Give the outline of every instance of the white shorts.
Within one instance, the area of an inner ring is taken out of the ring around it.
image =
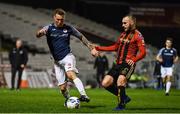
[[[161,65],[161,77],[164,78],[166,76],[172,76],[173,74],[173,67],[162,67]]]
[[[67,55],[61,60],[57,62],[55,62],[54,66],[56,78],[58,82],[58,86],[64,84],[66,81],[66,76],[65,72],[70,71],[75,71],[73,72],[78,73],[78,70],[76,68],[76,63],[75,56],[71,53],[70,53]]]

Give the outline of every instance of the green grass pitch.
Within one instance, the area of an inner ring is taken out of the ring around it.
[[[23,89],[20,91],[11,91],[8,89],[0,89],[0,113],[122,113],[176,113],[180,113],[180,90],[178,90],[172,89],[170,95],[171,96],[164,96],[164,91],[162,90],[146,89],[127,89],[127,93],[131,98],[132,99],[130,103],[126,105],[126,109],[122,111],[113,111],[113,108],[116,106],[117,102],[117,98],[110,93],[103,89],[88,89],[87,92],[91,100],[89,103],[82,103],[81,101],[81,108],[79,109],[67,109],[67,108],[63,106],[64,102],[64,100],[63,96],[59,93],[58,89]],[[71,96],[79,96],[78,91],[77,93],[76,89],[72,89],[70,90]]]

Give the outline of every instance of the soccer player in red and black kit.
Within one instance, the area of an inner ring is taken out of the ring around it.
[[[117,53],[116,64],[108,73],[104,78],[102,82],[102,86],[107,90],[109,91],[118,97],[118,106],[114,109],[117,110],[121,110],[125,109],[125,104],[129,102],[131,99],[126,95],[125,90],[125,89],[127,82],[129,79],[135,68],[135,63],[144,58],[146,54],[146,51],[144,39],[142,35],[136,28],[136,18],[130,15],[126,15],[128,16],[123,17],[122,22],[122,26],[124,30],[125,31],[121,33],[116,43],[110,46],[96,46],[91,53],[92,55],[96,56],[98,55],[98,51],[116,51]]]

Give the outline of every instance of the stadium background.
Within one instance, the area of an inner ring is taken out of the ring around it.
[[[180,16],[178,13],[180,10],[180,5],[178,0],[165,0],[167,1],[159,0],[149,1],[137,0],[139,1],[123,0],[120,1],[116,0],[74,0],[70,1],[64,0],[53,0],[53,2],[49,0],[0,0],[1,26],[0,25],[1,40],[1,83],[2,87],[5,83],[3,82],[4,76],[9,88],[10,74],[10,69],[8,66],[8,61],[7,52],[13,45],[16,38],[19,37],[23,39],[26,47],[29,51],[29,59],[27,70],[27,79],[30,87],[55,87],[55,80],[52,71],[52,61],[49,56],[49,52],[44,40],[37,41],[34,37],[35,37],[35,30],[51,21],[51,11],[52,9],[60,7],[68,11],[67,18],[67,22],[75,26],[83,33],[93,42],[102,45],[107,45],[111,44],[115,41],[121,30],[120,26],[121,22],[121,18],[125,15],[129,13],[134,15],[137,17],[137,21],[138,28],[142,33],[145,38],[147,44],[147,48],[148,54],[144,60],[138,63],[135,76],[141,77],[134,82],[138,83],[132,83],[132,87],[154,87],[155,81],[155,77],[152,76],[154,63],[154,58],[157,53],[157,49],[161,48],[164,44],[164,41],[167,36],[170,36],[174,38],[174,47],[177,48],[179,55],[180,46],[178,46],[178,41],[180,34]],[[77,40],[72,40],[72,46],[74,53],[77,57],[78,65],[80,72],[79,77],[82,78],[83,82],[85,85],[96,82],[95,77],[95,71],[93,68],[94,58],[89,54],[83,54],[87,52],[87,49],[83,49],[79,44],[80,42]],[[175,79],[174,80],[173,86],[180,89],[180,85],[179,76],[180,76],[178,67],[179,65],[179,61],[176,65]],[[114,59],[114,54],[106,53],[111,64]],[[79,53],[80,51],[84,53]]]

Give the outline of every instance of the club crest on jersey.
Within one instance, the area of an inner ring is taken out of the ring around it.
[[[23,54],[23,51],[18,52],[21,54]]]
[[[63,29],[63,32],[66,33],[67,33],[67,29]]]

